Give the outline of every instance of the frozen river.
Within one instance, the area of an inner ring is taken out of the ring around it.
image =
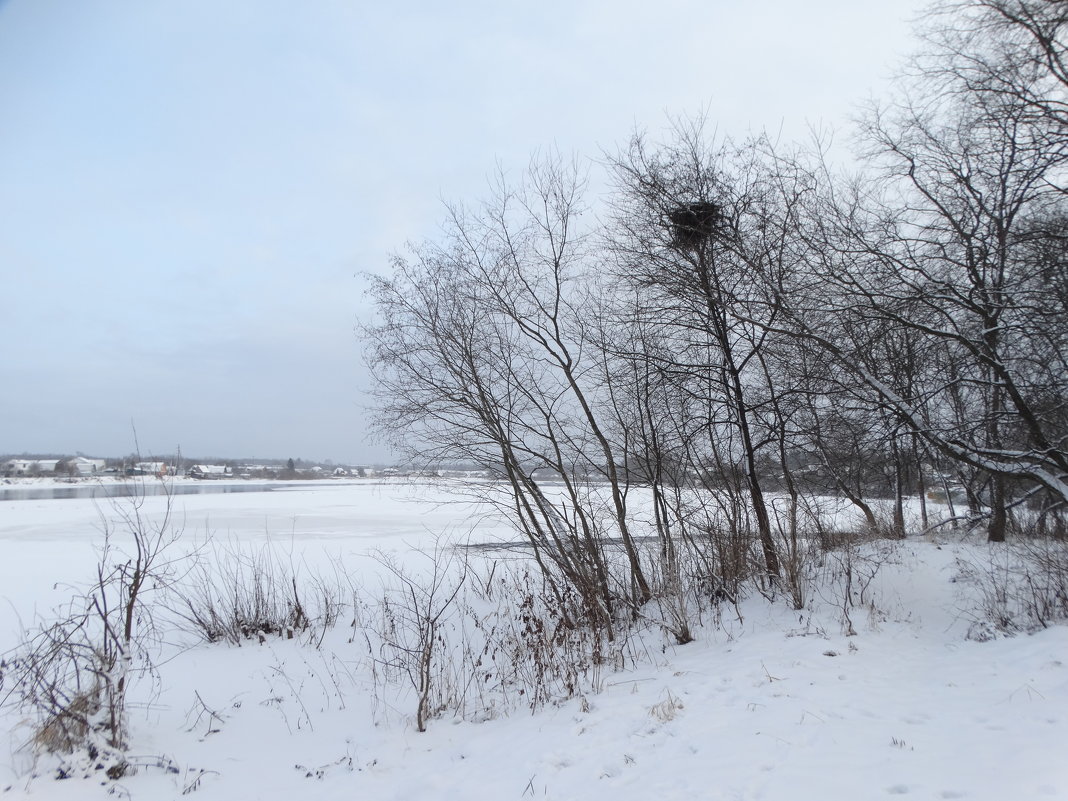
[[[343,561],[348,569],[362,571],[373,553],[383,552],[399,556],[433,547],[439,538],[449,543],[488,542],[508,534],[490,509],[463,496],[463,484],[363,480],[275,484],[175,483],[173,493],[121,497],[92,496],[0,499],[0,654],[10,645],[18,628],[71,596],[71,586],[82,586],[92,578],[96,557],[108,530],[119,549],[131,540],[126,519],[138,516],[148,528],[165,524],[177,552],[209,551],[214,547],[256,547],[268,543],[288,561],[315,569]]]
[[[56,484],[18,484],[0,487],[0,502],[23,500],[57,500],[134,497],[148,495],[191,495],[266,492],[293,485],[276,483],[256,483],[196,482],[176,484],[166,486],[157,481],[145,482],[132,480],[94,483]]]

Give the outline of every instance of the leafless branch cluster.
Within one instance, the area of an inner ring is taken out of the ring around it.
[[[619,621],[641,617],[654,601],[680,643],[689,639],[685,566],[699,563],[710,591],[736,597],[742,584],[804,604],[807,555],[816,532],[806,497],[831,493],[849,501],[860,523],[849,528],[903,537],[908,526],[905,497],[918,497],[921,527],[985,521],[990,541],[1004,541],[1025,506],[1038,511],[1038,526],[1062,536],[1061,513],[1068,500],[1068,210],[1064,178],[1068,148],[1064,4],[1047,0],[965,0],[943,4],[928,15],[925,46],[891,98],[866,110],[858,132],[865,158],[857,175],[831,167],[822,144],[787,149],[759,135],[741,143],[708,134],[705,119],[677,119],[662,142],[640,132],[604,161],[612,187],[605,214],[590,220],[584,168],[554,153],[537,156],[518,183],[499,177],[484,204],[451,207],[444,236],[396,259],[392,276],[371,278],[378,319],[364,331],[378,388],[379,430],[418,459],[474,462],[496,479],[484,494],[510,515],[560,604],[574,592],[583,623],[611,633]],[[652,497],[651,510],[636,502],[637,487]],[[931,502],[950,514],[929,515]]]
[[[180,532],[173,525],[169,494],[162,519],[143,514],[144,494],[110,504],[111,515],[101,513],[102,542],[95,568],[95,578],[88,587],[75,591],[69,603],[24,636],[23,645],[3,664],[4,704],[15,703],[36,718],[32,747],[53,753],[87,752],[90,763],[114,779],[130,770],[125,754],[128,743],[127,696],[131,683],[153,672],[151,650],[158,633],[150,596],[166,590],[174,578],[173,545]]]
[[[238,644],[250,639],[261,641],[270,636],[281,636],[289,639],[308,632],[320,636],[337,622],[343,611],[351,588],[339,573],[332,576],[301,575],[300,568],[282,560],[277,548],[268,542],[256,548],[235,543],[213,547],[193,561],[183,582],[173,590],[177,615],[209,642],[222,641]]]

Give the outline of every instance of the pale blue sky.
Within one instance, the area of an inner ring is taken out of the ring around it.
[[[496,163],[518,172],[535,149],[553,145],[591,158],[623,141],[636,125],[658,130],[666,116],[705,110],[721,131],[739,135],[763,127],[800,137],[809,123],[842,126],[857,101],[882,90],[893,66],[910,47],[909,22],[920,2],[836,0],[666,0],[656,3],[585,0],[387,3],[255,0],[0,0],[0,452],[82,452],[104,456],[132,451],[134,422],[143,451],[355,461],[387,459],[386,452],[365,442],[364,381],[354,323],[366,310],[358,273],[382,270],[406,241],[436,234],[443,198],[477,198]]]

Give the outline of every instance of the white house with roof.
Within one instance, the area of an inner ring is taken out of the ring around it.
[[[36,470],[37,460],[27,459],[11,459],[4,463],[2,469],[3,475],[8,476],[21,476],[32,475]]]
[[[106,467],[106,460],[100,459],[95,459],[79,456],[66,461],[71,468],[80,475],[92,475],[103,471]]]
[[[187,474],[190,478],[201,479],[219,479],[231,477],[232,473],[231,469],[223,465],[203,465],[199,464],[193,466],[189,469]]]
[[[18,458],[6,461],[0,468],[0,473],[6,476],[24,476],[45,475],[54,473],[58,465],[63,465],[63,472],[80,475],[93,475],[104,470],[106,466],[106,461],[102,459],[92,459],[85,457],[75,457],[67,460]]]
[[[134,466],[141,474],[162,477],[175,474],[173,467],[162,461],[153,461],[151,462],[139,462]]]

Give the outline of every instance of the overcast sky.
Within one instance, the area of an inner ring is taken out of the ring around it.
[[[0,0],[0,451],[119,455],[133,450],[135,425],[142,452],[206,455],[378,461],[388,452],[365,441],[365,379],[354,325],[367,311],[359,273],[386,270],[390,253],[437,232],[444,199],[477,199],[496,163],[518,173],[534,150],[547,145],[593,157],[622,143],[636,126],[660,131],[666,115],[705,111],[721,132],[739,135],[764,128],[799,138],[810,124],[844,127],[857,102],[884,90],[886,79],[907,50],[918,0],[660,0],[656,3],[601,0],[406,2],[239,0]]]

